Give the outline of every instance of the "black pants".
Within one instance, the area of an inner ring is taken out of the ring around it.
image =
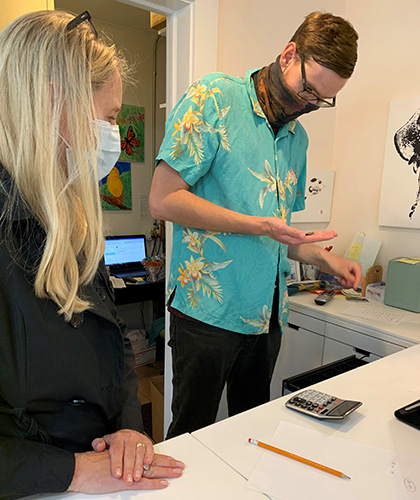
[[[170,337],[169,344],[172,350],[173,386],[173,397],[172,404],[173,420],[169,428],[167,438],[171,438],[187,432],[191,432],[215,422],[223,388],[227,382],[227,396],[229,417],[267,402],[270,398],[270,383],[281,344],[281,333],[277,320],[277,312],[273,311],[269,334],[249,335],[235,333],[205,324],[192,322],[171,314]]]

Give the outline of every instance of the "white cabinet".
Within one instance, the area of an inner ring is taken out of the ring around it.
[[[283,379],[291,377],[353,355],[368,362],[371,362],[415,344],[413,340],[389,334],[384,323],[383,330],[378,329],[377,325],[371,327],[362,320],[358,323],[353,320],[347,320],[340,310],[346,306],[345,300],[334,299],[323,309],[318,306],[313,306],[313,295],[308,295],[304,303],[295,304],[292,298],[290,304],[290,314],[287,326],[284,331],[280,353],[276,365],[271,386],[271,399],[279,398],[282,394]],[[409,316],[410,322],[414,316]],[[332,315],[332,310],[337,312]],[[417,317],[413,318],[418,321]]]
[[[359,358],[369,362],[379,359],[379,357],[375,355],[371,354],[368,356],[366,356],[354,347],[344,343],[333,340],[329,338],[325,338],[323,356],[323,364],[331,363],[347,357],[355,355]]]
[[[288,324],[283,333],[280,352],[274,372],[271,387],[271,399],[275,399],[282,396],[282,384],[284,379],[312,369],[320,366],[322,362],[325,324],[321,321],[297,313],[291,312],[289,319]]]
[[[401,345],[384,339],[379,339],[369,335],[364,334],[352,328],[346,328],[327,322],[325,330],[325,339],[323,360],[323,364],[329,363],[343,358],[347,356],[355,355],[359,358],[363,358],[365,361],[370,362],[399,351],[405,348]]]

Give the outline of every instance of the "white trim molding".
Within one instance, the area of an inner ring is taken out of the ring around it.
[[[169,16],[186,7],[195,1],[193,0],[150,0],[152,1],[144,0],[116,0],[116,1],[137,7],[164,15]]]

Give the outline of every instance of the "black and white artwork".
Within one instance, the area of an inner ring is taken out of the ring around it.
[[[419,205],[420,193],[420,97],[391,101],[390,109],[385,154],[379,215],[379,225],[395,227],[412,228],[420,228],[420,209]]]
[[[330,222],[331,206],[335,172],[331,170],[317,169],[308,168],[305,192],[305,210],[298,212],[293,212],[291,220],[292,223],[301,222]]]

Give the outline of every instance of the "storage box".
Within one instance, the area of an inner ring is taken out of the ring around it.
[[[154,362],[156,358],[156,344],[149,346],[148,341],[144,333],[139,330],[131,330],[126,333],[126,336],[130,339],[135,357],[135,367],[137,368],[144,365],[149,364]]]
[[[156,443],[158,443],[164,440],[164,378],[163,374],[158,376],[150,377],[151,398],[152,402],[152,436]]]
[[[418,313],[420,312],[420,259],[399,258],[390,260],[388,264],[388,269],[384,303],[387,305],[404,309]]]
[[[366,298],[383,303],[384,301],[385,295],[385,291],[386,287],[384,282],[380,281],[379,282],[368,284],[366,287]]]

